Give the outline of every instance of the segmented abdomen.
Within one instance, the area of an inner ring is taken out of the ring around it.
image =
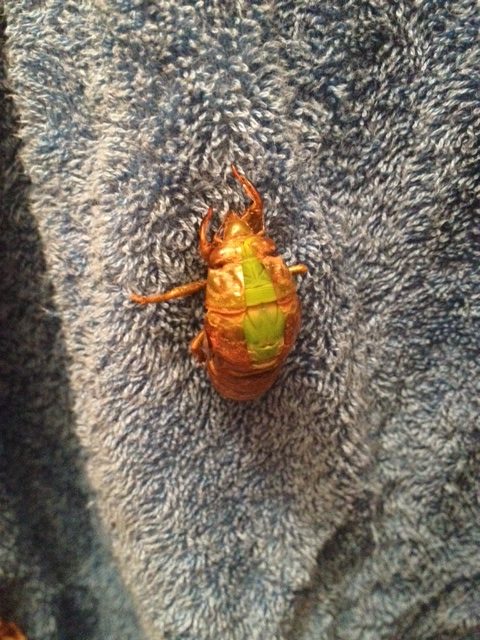
[[[236,400],[248,400],[259,396],[272,385],[278,374],[281,364],[293,345],[300,327],[300,308],[293,280],[281,257],[270,256],[260,259],[246,253],[242,261],[226,265],[220,269],[209,269],[206,297],[207,313],[205,319],[205,328],[209,346],[209,356],[207,368],[214,385],[221,394]]]

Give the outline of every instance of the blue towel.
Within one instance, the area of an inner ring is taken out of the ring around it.
[[[5,0],[3,168],[0,299],[1,424],[0,454],[0,617],[17,622],[32,640],[391,640],[474,639],[480,624],[478,466],[480,291],[480,85],[479,8],[476,0],[371,1],[273,1]],[[229,209],[241,210],[247,201],[229,173],[233,161],[264,197],[267,232],[288,264],[306,263],[310,274],[297,280],[304,315],[301,334],[274,387],[257,401],[241,404],[220,398],[187,349],[202,323],[202,295],[140,308],[129,301],[129,292],[151,293],[205,277],[206,268],[197,251],[199,224],[209,205],[215,208],[215,228]]]

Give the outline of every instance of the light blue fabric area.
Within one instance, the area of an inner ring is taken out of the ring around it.
[[[2,141],[8,152],[1,278],[2,361],[7,363],[0,455],[0,492],[7,506],[0,511],[0,578],[0,614],[19,621],[32,640],[129,638],[155,640],[429,640],[474,638],[480,624],[478,557],[479,310],[479,9],[476,0],[401,2],[212,1],[208,2],[87,0],[6,0],[6,74],[16,119]],[[188,343],[201,327],[202,296],[141,308],[128,302],[129,291],[151,293],[206,276],[197,248],[199,223],[210,204],[217,214],[214,227],[229,208],[241,211],[246,201],[229,171],[233,161],[264,197],[266,228],[288,264],[306,263],[310,274],[298,279],[304,326],[296,346],[272,391],[252,404],[241,405],[221,399],[189,355]]]

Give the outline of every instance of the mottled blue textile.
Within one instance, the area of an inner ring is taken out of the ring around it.
[[[478,480],[480,260],[480,89],[479,6],[476,0],[218,1],[6,0],[5,89],[2,146],[4,180],[0,261],[1,414],[0,449],[0,616],[18,622],[31,640],[391,640],[465,640],[477,637],[480,621]],[[188,343],[202,325],[202,295],[144,309],[129,303],[129,291],[150,293],[203,277],[206,269],[197,252],[199,222],[210,204],[216,211],[216,225],[229,207],[240,209],[246,201],[229,173],[234,161],[264,196],[267,229],[288,264],[304,262],[311,272],[298,280],[303,309],[303,331],[275,386],[261,399],[245,405],[221,399],[188,353]]]

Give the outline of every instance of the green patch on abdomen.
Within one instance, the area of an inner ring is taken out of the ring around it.
[[[285,318],[276,301],[277,297],[270,276],[259,259],[253,256],[248,244],[244,242],[242,266],[243,273],[246,308],[243,324],[243,328],[249,354],[253,362],[261,363],[276,357],[282,348],[285,324]]]
[[[247,307],[243,322],[243,328],[249,354],[253,362],[260,363],[276,357],[282,348],[285,324],[285,316],[275,302]]]

